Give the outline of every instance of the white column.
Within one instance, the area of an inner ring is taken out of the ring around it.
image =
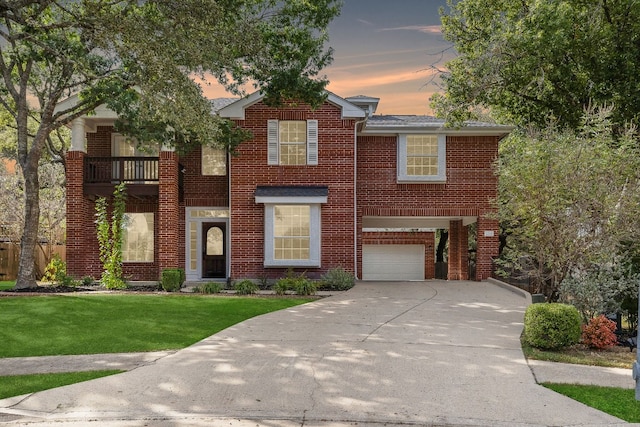
[[[81,151],[86,153],[86,147],[85,140],[86,142],[85,123],[85,118],[76,118],[72,123],[72,134],[70,151]]]

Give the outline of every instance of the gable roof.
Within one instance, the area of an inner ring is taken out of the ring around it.
[[[217,112],[220,116],[226,118],[244,120],[245,118],[245,110],[252,105],[256,104],[264,98],[264,93],[257,91],[243,98],[234,101],[218,109]],[[337,106],[341,109],[343,119],[348,118],[365,118],[365,111],[358,106],[332,93],[327,91],[327,101]],[[222,105],[225,101],[215,101],[214,104]]]

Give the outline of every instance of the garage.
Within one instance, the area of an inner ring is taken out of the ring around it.
[[[418,244],[405,245],[381,244],[376,245],[362,245],[362,276],[363,280],[391,280],[395,281],[400,280],[424,280],[425,276],[425,246]]]

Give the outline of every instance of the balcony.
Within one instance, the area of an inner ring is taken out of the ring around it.
[[[88,195],[108,196],[113,193],[115,186],[123,182],[127,184],[127,194],[135,197],[158,196],[159,175],[158,170],[159,161],[158,157],[84,157],[84,193]],[[182,194],[182,174],[179,172],[179,189]]]

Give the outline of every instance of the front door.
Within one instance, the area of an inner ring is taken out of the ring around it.
[[[202,251],[202,278],[226,278],[226,259],[225,248],[226,222],[207,222],[202,224],[202,234],[203,238]]]

